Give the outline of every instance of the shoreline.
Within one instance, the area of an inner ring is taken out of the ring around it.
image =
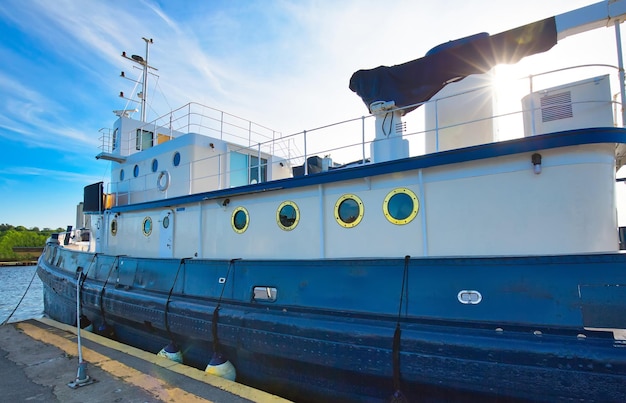
[[[0,267],[7,267],[32,266],[36,266],[38,261],[34,260],[32,261],[16,261],[4,262],[0,262]]]

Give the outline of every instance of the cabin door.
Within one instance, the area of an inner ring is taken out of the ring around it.
[[[93,227],[95,230],[93,234],[90,234],[90,241],[94,246],[93,251],[97,253],[101,253],[105,245],[102,244],[105,242],[106,237],[104,236],[105,232],[106,224],[105,226],[104,216],[100,215],[96,217],[96,221]],[[90,245],[90,252],[92,249]]]
[[[172,210],[165,210],[160,213],[159,224],[160,228],[159,233],[159,257],[166,258],[173,258],[174,238],[173,234],[174,224],[174,214]]]

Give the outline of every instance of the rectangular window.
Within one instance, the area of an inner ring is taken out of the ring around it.
[[[142,150],[150,148],[153,146],[153,137],[154,133],[153,132],[140,129],[137,129],[136,140],[136,150]]]
[[[248,155],[235,152],[230,152],[230,186],[233,187],[246,185],[248,182]]]
[[[261,158],[259,167],[259,158],[256,156],[250,156],[250,172],[249,183],[258,183],[267,181],[267,159]]]
[[[113,133],[112,140],[112,150],[116,150],[118,146],[118,128],[115,128]]]
[[[263,158],[260,159],[260,166],[259,163],[259,158],[256,156],[249,155],[236,152],[230,152],[230,186],[233,187],[247,185],[247,184],[263,182],[267,181],[267,159]]]

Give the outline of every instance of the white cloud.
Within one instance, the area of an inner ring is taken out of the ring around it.
[[[38,177],[53,178],[57,181],[61,181],[74,182],[84,184],[98,181],[99,179],[91,175],[72,172],[68,172],[67,170],[57,169],[48,169],[26,166],[12,166],[0,170],[0,174],[4,177],[10,177],[23,176]]]

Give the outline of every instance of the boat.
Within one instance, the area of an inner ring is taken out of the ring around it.
[[[620,51],[617,67],[604,66],[610,73],[586,76],[544,87],[536,82],[545,75],[534,73],[514,120],[523,135],[506,140],[495,136],[497,119],[508,116],[494,114],[492,90],[488,82],[498,64],[516,62],[532,54],[548,52],[564,37],[613,26],[617,35],[626,11],[626,1],[605,1],[493,35],[483,33],[441,44],[420,58],[396,66],[359,70],[351,77],[349,86],[364,102],[370,115],[290,135],[194,102],[148,122],[145,117],[145,97],[140,98],[142,118],[132,118],[137,109],[117,109],[115,126],[103,133],[99,159],[111,163],[111,180],[86,185],[76,229],[50,238],[38,262],[38,274],[44,285],[44,311],[52,319],[82,328],[91,322],[93,331],[182,362],[296,401],[625,401],[626,395],[626,230],[617,225],[617,170],[626,162],[626,136],[622,109],[624,81]],[[142,89],[153,71],[148,59],[151,40],[146,38],[146,56],[123,56],[140,66]],[[548,73],[552,78],[579,68],[570,66]],[[422,128],[409,119],[422,110],[424,118]],[[424,144],[424,152],[411,152],[416,139]]]

